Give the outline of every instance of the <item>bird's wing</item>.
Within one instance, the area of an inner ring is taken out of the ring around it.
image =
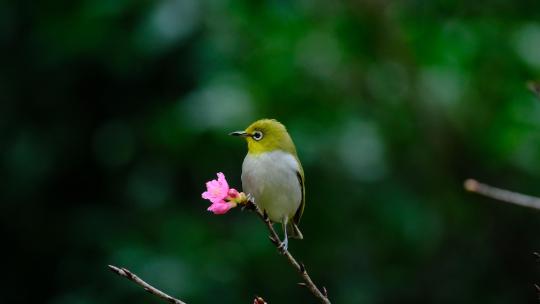
[[[301,201],[300,205],[295,214],[293,218],[294,224],[298,225],[302,216],[305,205],[305,194],[304,175],[302,171],[303,171],[300,167],[300,171],[296,171],[296,173],[301,190]]]

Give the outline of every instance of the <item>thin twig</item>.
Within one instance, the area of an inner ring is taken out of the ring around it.
[[[467,179],[464,184],[464,188],[468,191],[476,193],[501,201],[518,205],[535,209],[540,209],[540,198],[526,195],[519,193],[495,187],[485,184],[479,182],[473,179]]]
[[[255,296],[253,304],[268,304],[263,298],[256,296]]]
[[[249,201],[247,208],[255,211],[259,217],[264,222],[268,229],[270,233],[270,239],[279,251],[286,257],[288,261],[293,267],[299,273],[302,278],[304,282],[299,284],[306,287],[321,303],[327,304],[331,303],[326,293],[326,289],[323,289],[324,293],[316,286],[310,277],[304,265],[296,260],[287,249],[281,247],[281,241],[278,235],[274,229],[272,223],[268,217],[266,213],[261,212],[261,211],[253,202]]]
[[[115,273],[141,286],[148,292],[162,299],[174,304],[186,304],[186,303],[171,296],[163,292],[149,284],[125,268],[120,268],[112,265],[108,265],[109,269]]]
[[[298,285],[305,286],[322,304],[329,304],[331,303],[328,297],[326,288],[323,286],[323,293],[314,283],[308,273],[304,264],[296,261],[289,251],[281,246],[281,241],[266,213],[263,213],[253,202],[248,201],[246,208],[255,211],[256,213],[266,225],[270,233],[270,239],[279,251],[286,257],[288,261],[300,275],[304,282]],[[187,304],[163,292],[149,284],[125,268],[120,268],[109,264],[109,269],[115,273],[130,280],[144,288],[148,292],[162,299],[174,304]],[[255,297],[254,302],[256,304],[267,304],[261,297]]]

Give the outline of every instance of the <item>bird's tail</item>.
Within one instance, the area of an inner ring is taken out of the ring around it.
[[[303,237],[302,233],[296,224],[292,221],[287,224],[287,235],[292,238],[299,239],[303,239]]]

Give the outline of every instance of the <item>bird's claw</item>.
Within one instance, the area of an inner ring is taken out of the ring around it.
[[[286,240],[282,242],[277,246],[279,247],[277,247],[279,251],[283,254],[288,250],[288,240]]]
[[[256,201],[251,193],[247,193],[246,196],[246,202],[243,204],[242,209],[243,211],[244,209],[251,210],[257,210],[257,208],[254,202]]]

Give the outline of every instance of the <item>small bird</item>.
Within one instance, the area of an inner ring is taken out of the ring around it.
[[[284,125],[274,119],[261,119],[251,124],[247,129],[230,133],[229,135],[245,137],[248,145],[248,152],[243,162],[241,175],[243,191],[252,197],[256,205],[262,210],[266,212],[270,220],[282,224],[284,240],[279,247],[288,250],[288,236],[299,239],[303,238],[302,234],[298,227],[305,205],[305,194],[304,173],[293,142]]]

